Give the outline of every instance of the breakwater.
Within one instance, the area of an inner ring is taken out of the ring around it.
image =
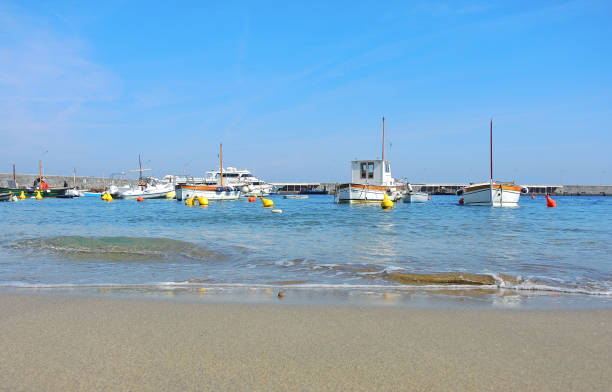
[[[70,187],[76,187],[80,189],[98,189],[103,188],[108,185],[113,184],[118,186],[136,183],[136,179],[114,178],[108,178],[84,176],[76,176],[76,184],[73,175],[62,176],[61,175],[43,175],[51,187],[63,187],[65,182]],[[17,187],[32,187],[35,180],[39,178],[39,174],[16,174],[15,178]],[[13,173],[0,173],[0,187],[14,187]]]
[[[612,196],[612,185],[570,185],[548,184],[526,184],[531,194],[540,195],[548,194],[560,196]],[[336,188],[339,183],[323,182],[277,182],[273,184],[279,189],[279,193],[288,194],[304,192],[323,192],[331,194],[335,193]],[[136,183],[137,179],[113,178],[108,178],[84,176],[76,176],[76,185],[80,189],[97,189],[112,184],[119,186]],[[415,191],[420,191],[435,195],[454,195],[457,190],[468,184],[462,183],[416,183],[411,185]],[[69,187],[75,187],[75,182],[72,175],[44,175],[51,187],[62,187],[65,181]],[[16,174],[17,185],[23,187],[31,187],[39,174]],[[0,187],[12,186],[13,177],[12,173],[0,173]]]

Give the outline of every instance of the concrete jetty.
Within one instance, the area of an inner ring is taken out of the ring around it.
[[[45,174],[44,177],[47,181],[50,187],[63,187],[65,181],[69,187],[76,187],[79,189],[100,189],[112,184],[119,186],[130,184],[134,184],[138,181],[136,179],[114,178],[108,178],[84,176],[76,176],[76,184],[72,175],[68,175],[64,176],[60,175],[49,175]],[[39,174],[16,174],[15,178],[18,187],[24,187],[29,188],[33,186],[35,180],[39,178]],[[13,173],[0,173],[0,187],[15,187],[13,184]]]

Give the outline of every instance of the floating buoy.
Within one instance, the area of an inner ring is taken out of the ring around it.
[[[36,200],[42,200],[42,194],[41,196],[40,191],[36,191],[36,197],[35,195]]]
[[[140,196],[136,199],[138,202],[142,202],[144,199]]]
[[[462,205],[464,204],[464,198],[463,197],[459,200],[459,204]]]
[[[13,195],[12,197],[11,195],[11,201],[16,202],[19,200],[17,196]]]
[[[20,194],[19,199],[24,200],[26,197],[23,190],[22,190]]]
[[[274,293],[272,289],[268,288],[267,287],[264,291],[265,294],[272,294]]]
[[[193,206],[194,204],[194,198],[192,197],[190,198],[185,199],[185,204],[188,206]]]
[[[277,295],[279,299],[280,298],[284,298],[286,295],[283,291],[279,291]]]
[[[208,199],[203,197],[197,197],[198,202],[199,206],[208,206]]]
[[[173,199],[177,196],[176,195],[175,191],[171,191],[169,192],[165,195],[166,199]]]
[[[207,289],[203,287],[198,290],[202,293],[204,293],[208,290]]]
[[[282,212],[282,210],[280,209],[272,209],[271,212],[273,213],[277,213],[281,214]]]
[[[429,195],[427,198],[428,201],[432,199],[431,198]]]
[[[535,199],[535,196],[533,195],[531,195],[531,199]]]
[[[111,202],[113,199],[112,195],[109,193],[107,193],[106,201],[109,202]]]
[[[384,299],[388,299],[387,300],[392,298],[392,295],[389,293],[384,293],[383,295]]]
[[[273,208],[274,204],[272,200],[268,199],[266,199],[260,196],[260,198],[262,202],[264,208]]]
[[[554,200],[547,194],[546,196],[547,202],[547,207],[554,208],[556,208],[556,201]]]
[[[256,201],[256,197],[252,196],[251,195],[248,199],[249,203],[250,201],[251,203]]]
[[[393,203],[388,197],[387,193],[385,192],[383,201],[381,203],[381,207],[384,209],[390,209],[393,207]]]

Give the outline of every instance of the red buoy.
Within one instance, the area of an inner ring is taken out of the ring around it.
[[[533,195],[531,195],[531,199],[535,199],[535,196]]]
[[[547,207],[554,208],[556,207],[556,201],[554,200],[547,194],[546,196],[547,202]]]
[[[138,202],[142,202],[143,200],[143,198],[139,196],[137,199]]]
[[[463,197],[459,200],[459,204],[462,205],[464,204],[464,198]]]
[[[256,201],[256,198],[254,196],[250,196],[248,199],[249,203],[250,201],[251,203]]]
[[[430,196],[428,196],[427,200],[431,200]]]

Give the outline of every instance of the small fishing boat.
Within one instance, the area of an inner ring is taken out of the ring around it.
[[[108,191],[111,192],[111,196],[122,199],[139,199],[137,198],[147,199],[164,198],[170,192],[174,191],[174,184],[170,182],[162,181],[152,177],[143,178],[142,172],[149,169],[143,169],[142,164],[141,157],[139,153],[139,168],[138,170],[140,174],[138,184],[134,186],[114,187],[110,187]]]
[[[521,193],[528,193],[528,188],[524,186],[515,184],[514,182],[504,182],[494,181],[493,172],[493,154],[492,131],[492,126],[493,118],[490,122],[490,180],[487,184],[486,182],[471,184],[457,191],[457,195],[462,197],[459,204],[468,205],[478,205],[498,207],[517,207]]]
[[[386,193],[391,201],[396,201],[401,198],[404,184],[398,182],[391,176],[391,166],[390,162],[385,160],[385,119],[383,116],[382,159],[378,160],[355,160],[351,162],[351,169],[352,177],[350,183],[339,184],[336,191],[336,203],[380,203],[384,198]]]
[[[0,192],[0,201],[10,201],[13,195],[11,192]]]
[[[175,191],[177,200],[181,200],[196,197],[202,197],[211,200],[236,200],[240,198],[242,191],[242,185],[224,185],[224,179],[222,155],[222,144],[221,142],[219,155],[220,161],[220,168],[219,175],[217,178],[217,184],[185,184],[177,185]]]

